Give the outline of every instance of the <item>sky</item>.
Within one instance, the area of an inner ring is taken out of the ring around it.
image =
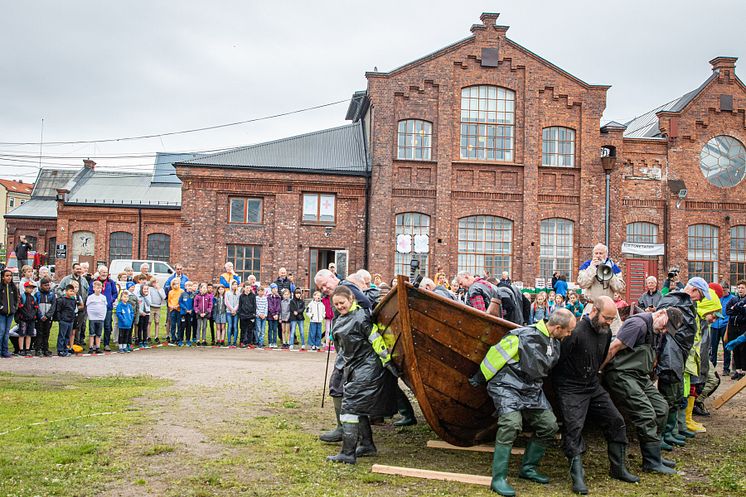
[[[609,2],[590,0],[508,0],[502,1],[454,0],[360,2],[321,0],[312,1],[129,1],[38,0],[31,2],[2,2],[0,25],[0,177],[34,181],[39,166],[79,168],[88,156],[102,169],[150,171],[155,152],[205,151],[242,146],[345,124],[344,118],[351,93],[366,88],[365,71],[388,71],[468,36],[482,12],[500,12],[498,23],[510,26],[508,37],[590,84],[610,84],[604,120],[626,121],[698,87],[712,72],[708,60],[723,55],[739,57],[746,65],[746,37],[742,20],[746,18],[746,0],[676,0]],[[145,139],[95,143],[54,144],[49,142],[104,140],[167,133],[285,114],[293,114],[213,130]],[[736,73],[746,80],[746,72],[737,64]],[[294,112],[340,101],[344,102],[301,112]]]

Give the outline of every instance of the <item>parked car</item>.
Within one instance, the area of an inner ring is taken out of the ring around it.
[[[116,259],[111,261],[109,268],[109,272],[111,277],[116,280],[119,273],[124,272],[125,267],[131,267],[136,275],[140,272],[142,264],[149,264],[149,273],[155,276],[161,288],[172,273],[174,273],[173,268],[167,263],[162,261],[148,260],[122,259]]]

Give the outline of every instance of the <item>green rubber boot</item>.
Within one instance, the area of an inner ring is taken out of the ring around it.
[[[676,426],[677,422],[677,411],[669,411],[666,423],[664,429],[662,433],[662,439],[668,444],[672,446],[683,446],[687,444],[683,439],[679,438],[675,435]]]
[[[511,452],[512,445],[508,445],[496,443],[493,457],[491,490],[503,496],[512,497],[516,495],[514,488],[507,482],[508,465]]]
[[[540,462],[545,453],[545,447],[540,443],[534,440],[531,440],[526,447],[519,476],[521,478],[536,482],[536,483],[545,484],[549,483],[549,479],[546,475],[539,473],[537,469]]]

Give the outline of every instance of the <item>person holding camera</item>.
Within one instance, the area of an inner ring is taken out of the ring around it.
[[[638,306],[642,308],[646,312],[654,312],[657,308],[662,298],[662,293],[657,289],[658,282],[656,277],[651,275],[646,278],[645,283],[646,290],[638,299]]]
[[[680,291],[684,289],[684,285],[680,280],[680,275],[679,277],[680,270],[678,267],[674,266],[669,269],[667,276],[667,279],[664,281],[661,293],[663,296],[672,291]]]
[[[592,303],[598,297],[604,295],[613,299],[615,291],[623,295],[625,288],[625,284],[621,270],[608,256],[608,248],[603,244],[599,243],[593,248],[592,259],[586,261],[580,266],[577,281],[578,286],[583,289],[588,299]],[[611,325],[612,335],[615,335],[621,325],[621,320],[618,315]],[[589,313],[591,309],[590,306],[586,306],[584,313]]]

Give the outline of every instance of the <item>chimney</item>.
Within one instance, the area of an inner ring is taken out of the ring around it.
[[[738,59],[735,57],[729,57],[721,56],[713,59],[709,62],[712,66],[712,71],[730,70],[731,72],[735,70],[735,64]]]
[[[95,170],[95,165],[97,164],[93,161],[89,159],[83,159],[84,167],[91,170]]]
[[[488,13],[486,12],[481,14],[480,19],[482,22],[482,24],[474,24],[471,28],[471,32],[474,33],[477,31],[487,30],[496,26],[496,21],[500,14],[498,13]]]

